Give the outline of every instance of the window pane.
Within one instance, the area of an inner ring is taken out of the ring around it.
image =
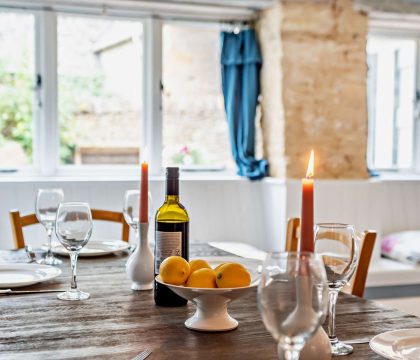
[[[34,18],[31,14],[7,12],[0,12],[0,167],[18,167],[32,164],[33,118],[33,94],[34,58]]]
[[[135,164],[139,162],[140,124],[142,113],[142,50],[143,32],[142,23],[137,21],[68,16],[59,15],[58,20],[58,73],[59,95],[60,137],[60,158],[62,164]]]
[[[215,25],[195,25],[165,24],[163,30],[163,142],[164,148],[163,157],[164,165],[174,165],[234,168],[228,138],[228,129],[225,115],[221,84],[219,28]]]
[[[368,42],[368,52],[369,74],[368,84],[369,118],[370,132],[369,137],[371,153],[370,157],[373,168],[411,168],[413,163],[414,106],[415,96],[415,77],[416,45],[415,41],[410,39],[403,39],[379,37],[371,37]]]

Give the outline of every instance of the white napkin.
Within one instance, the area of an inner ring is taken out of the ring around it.
[[[251,245],[243,243],[237,242],[209,242],[210,246],[217,248],[230,253],[244,258],[253,259],[264,261],[266,257],[267,253]]]

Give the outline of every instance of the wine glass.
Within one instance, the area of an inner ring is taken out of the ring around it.
[[[48,240],[48,247],[47,252],[45,258],[40,260],[39,263],[50,265],[57,265],[63,262],[52,255],[51,245],[52,235],[54,230],[56,217],[56,213],[60,203],[63,201],[64,197],[63,190],[61,189],[39,189],[37,195],[35,207],[35,212],[38,220],[45,228],[47,232]]]
[[[136,246],[139,233],[140,216],[139,212],[140,202],[140,190],[128,190],[125,194],[124,199],[123,214],[126,222],[133,230],[135,234],[135,240],[134,244],[130,241],[132,249]],[[148,219],[150,223],[152,209],[152,200],[150,192],[148,194],[148,210],[149,208]]]
[[[56,224],[56,232],[59,242],[69,251],[71,262],[71,269],[72,273],[71,278],[71,284],[70,289],[63,293],[60,293],[57,297],[62,300],[84,300],[89,298],[90,294],[78,290],[76,279],[76,268],[78,255],[81,249],[86,245],[90,238],[93,226],[91,211],[89,205],[86,203],[81,203],[76,202],[72,203],[61,203],[57,211]]]
[[[328,302],[328,288],[324,266],[321,257],[308,252],[292,252],[278,253],[269,253],[263,265],[261,278],[258,288],[258,302],[260,313],[266,328],[278,343],[278,351],[279,359],[294,360],[299,359],[300,351],[325,320]]]
[[[328,333],[330,340],[333,355],[346,355],[353,352],[352,346],[343,343],[338,340],[335,331],[335,317],[337,297],[340,290],[350,279],[355,271],[358,259],[358,242],[353,225],[334,223],[323,223],[315,225],[315,252],[321,256],[323,260],[326,272],[329,289],[329,310]]]

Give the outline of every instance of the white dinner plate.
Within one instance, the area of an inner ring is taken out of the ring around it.
[[[387,359],[394,360],[416,360],[420,359],[420,328],[413,328],[411,329],[404,329],[391,331],[380,334],[374,337],[370,342],[370,346],[373,351]]]
[[[50,280],[60,275],[62,272],[60,268],[51,266],[38,264],[12,263],[0,263],[0,288],[13,288],[26,286]]]
[[[79,257],[92,257],[103,256],[120,252],[129,248],[129,244],[127,242],[119,240],[90,240],[82,249],[79,254]],[[68,252],[61,244],[57,242],[52,242],[52,250],[54,254],[64,256],[68,256]],[[42,247],[43,250],[47,250],[47,246],[45,243]]]

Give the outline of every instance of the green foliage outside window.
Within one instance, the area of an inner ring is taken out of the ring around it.
[[[19,66],[20,72],[11,72],[5,61],[0,59],[0,147],[7,141],[14,141],[20,144],[29,159],[32,159],[33,129],[33,110],[32,106],[34,98],[33,85],[33,75],[26,63]],[[61,76],[60,81],[60,103],[59,107],[60,113],[60,157],[63,163],[73,163],[76,146],[75,135],[72,131],[72,124],[77,115],[93,112],[88,106],[84,107],[92,97],[102,96],[104,78],[100,76]]]
[[[32,84],[32,78],[27,71],[17,72],[18,73],[8,72],[5,62],[0,60],[0,147],[6,140],[12,140],[19,143],[30,159],[32,156],[32,99],[33,93],[31,88]]]

